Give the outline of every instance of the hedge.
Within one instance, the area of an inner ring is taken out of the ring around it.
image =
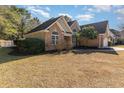
[[[45,44],[44,41],[36,38],[27,38],[23,40],[19,40],[15,41],[16,49],[19,53],[24,54],[38,54],[44,52],[45,48]]]

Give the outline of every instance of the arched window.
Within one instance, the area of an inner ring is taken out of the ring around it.
[[[58,32],[52,32],[52,44],[55,45],[57,44],[58,38]]]
[[[73,29],[73,32],[76,33],[76,29]]]
[[[58,35],[58,32],[52,32],[52,34],[57,35]]]

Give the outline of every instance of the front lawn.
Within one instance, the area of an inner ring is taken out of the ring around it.
[[[59,54],[55,53],[51,54],[37,55],[30,57],[32,56],[12,56],[7,54],[8,52],[6,51],[12,51],[8,49],[8,50],[4,49],[6,50],[0,50],[0,63],[1,61],[0,68],[0,87],[124,87],[124,51],[116,52],[102,52],[88,51],[77,53],[70,52]]]
[[[22,56],[10,55],[9,53],[13,52],[12,51],[12,49],[10,48],[0,48],[0,64],[3,63],[10,62],[14,60],[14,61],[17,60],[29,57],[30,56]],[[17,54],[16,52],[15,54]]]
[[[124,45],[115,45],[114,47],[124,48]]]

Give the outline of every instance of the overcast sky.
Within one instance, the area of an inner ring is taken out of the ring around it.
[[[119,25],[122,23],[124,23],[124,6],[116,6],[118,5],[114,6],[109,5],[107,6],[108,5],[102,6],[104,5],[97,5],[99,6],[95,5],[94,6],[92,5],[87,5],[89,6],[83,5],[78,6],[76,5],[47,5],[49,6],[45,5],[33,5],[35,6],[29,5],[31,6],[27,5],[23,5],[21,6],[17,6],[23,8],[24,8],[30,12],[33,17],[38,17],[42,22],[46,20],[47,20],[52,17],[56,17],[62,15],[66,15],[70,17],[74,20],[77,20],[78,21],[80,25],[87,24],[91,23],[96,22],[107,20],[109,21],[110,28],[118,29]]]

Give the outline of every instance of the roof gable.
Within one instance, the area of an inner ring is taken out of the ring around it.
[[[64,17],[62,16],[61,18],[56,21],[61,25],[62,29],[63,27],[64,32],[72,32],[71,28],[70,27]]]
[[[82,28],[86,26],[94,26],[94,27],[98,32],[99,34],[103,34],[107,31],[106,30],[108,23],[108,21],[100,21],[102,22],[93,23],[80,26]]]
[[[58,18],[52,18],[44,22],[40,25],[36,27],[27,33],[30,33],[40,31],[46,29],[56,21],[61,17],[56,17]]]

